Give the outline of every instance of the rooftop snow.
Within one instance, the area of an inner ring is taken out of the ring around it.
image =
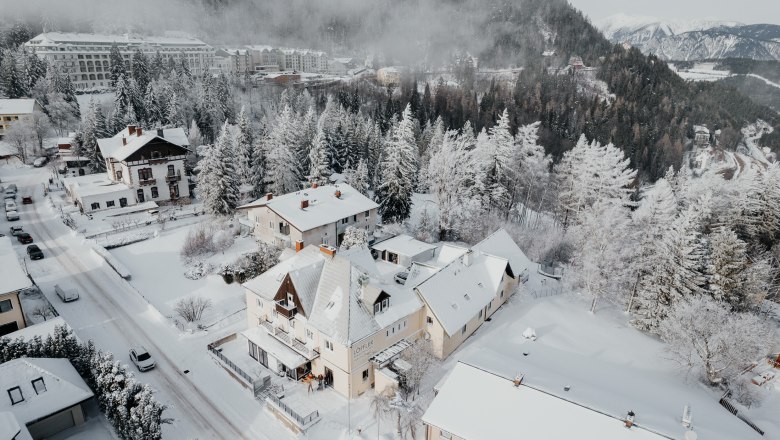
[[[11,411],[22,424],[26,424],[68,408],[92,397],[93,393],[71,364],[67,359],[31,358],[21,358],[0,364],[0,389],[6,390],[19,386],[24,400],[13,405],[8,395],[0,396],[0,411]],[[33,388],[32,381],[42,377],[46,389],[38,392]]]
[[[485,254],[478,251],[471,251],[454,261],[417,286],[416,289],[440,322],[449,336],[455,335],[457,331],[477,315],[495,296],[508,263],[506,259]]]
[[[530,271],[533,264],[505,230],[499,229],[476,245],[474,245],[472,249],[480,251],[487,254],[493,255],[507,259],[514,275],[518,276],[525,271]]]
[[[317,246],[308,246],[299,252],[277,264],[262,274],[244,283],[242,286],[263,298],[270,300],[274,298],[279,289],[284,278],[287,273],[292,273],[304,268],[311,268],[317,266],[320,271],[326,257]],[[299,273],[298,276],[292,277],[299,296],[305,295],[302,291],[304,286],[299,286],[296,281],[302,279],[302,274]],[[316,282],[312,288],[316,290]],[[309,309],[304,312],[308,315]]]
[[[18,257],[12,245],[10,237],[0,237],[0,266],[2,269],[2,276],[0,276],[0,295],[15,291],[32,286],[32,282],[25,273],[21,265]]]
[[[0,114],[5,115],[16,115],[29,114],[33,113],[36,103],[35,99],[0,99]]]
[[[57,326],[64,326],[70,328],[66,321],[60,316],[52,318],[38,324],[32,325],[6,335],[5,336],[12,339],[22,338],[22,340],[28,341],[38,336],[42,338],[45,341],[48,336],[54,334],[54,331]]]
[[[430,244],[417,240],[410,236],[406,235],[399,235],[397,236],[383,241],[372,246],[373,249],[380,251],[390,251],[401,255],[414,257],[424,252],[437,248],[437,245]]]
[[[84,197],[119,192],[128,192],[132,190],[126,184],[114,182],[108,179],[108,173],[102,173],[89,175],[63,178],[63,184],[72,191],[78,194],[79,197]]]
[[[507,438],[507,433],[516,432],[527,438],[563,439],[568,438],[597,438],[601,440],[631,440],[660,439],[664,437],[640,428],[626,429],[623,421],[545,392],[523,385],[515,388],[513,378],[503,377],[483,370],[460,361],[455,367],[422,418],[425,423],[445,430],[461,438],[472,440]]]
[[[365,212],[378,207],[376,203],[363,195],[347,184],[321,186],[317,188],[310,188],[292,193],[276,196],[269,200],[264,197],[241,207],[242,208],[250,208],[266,206],[300,231],[307,231],[329,223],[334,223],[342,219]],[[304,200],[308,200],[309,207],[302,209],[300,203]],[[342,196],[336,197],[335,192],[340,191]]]
[[[137,134],[130,134],[127,128],[110,138],[97,139],[97,142],[103,156],[106,158],[110,157],[118,161],[122,161],[151,141],[158,137],[167,141],[185,148],[189,146],[189,142],[183,128],[177,128],[163,129],[163,137],[158,136],[156,130],[146,131],[142,129],[142,133],[139,137]],[[123,146],[123,138],[127,139],[127,143]]]
[[[48,32],[37,35],[29,41],[41,40],[41,44],[84,43],[95,43],[110,44],[114,43],[129,44],[148,44],[171,45],[200,46],[208,46],[202,41],[194,38],[178,37],[142,36],[117,35],[105,34],[81,33]]]
[[[269,334],[264,327],[257,326],[244,331],[241,333],[248,339],[277,359],[288,368],[296,368],[307,362],[307,359],[297,352]]]

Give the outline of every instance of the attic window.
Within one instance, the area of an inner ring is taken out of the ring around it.
[[[389,308],[390,299],[389,298],[385,298],[380,301],[377,301],[374,305],[374,313],[375,315],[383,312],[387,309]]]
[[[46,392],[46,387],[44,381],[42,377],[33,380],[31,383],[33,387],[36,392],[36,394],[40,394],[44,392]]]
[[[7,390],[9,396],[11,400],[12,405],[14,405],[24,401],[24,398],[21,390],[19,386],[14,387]]]

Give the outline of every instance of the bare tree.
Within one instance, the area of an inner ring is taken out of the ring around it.
[[[32,310],[30,315],[40,317],[45,321],[50,317],[54,317],[54,311],[50,305],[46,304],[37,304]]]
[[[404,351],[403,358],[408,361],[411,366],[408,370],[403,373],[402,386],[406,392],[407,396],[412,396],[419,393],[419,389],[423,379],[430,369],[435,364],[436,360],[433,354],[430,341],[423,339],[418,339],[415,343]]]
[[[191,229],[186,236],[185,241],[180,252],[180,256],[184,261],[188,261],[202,255],[213,253],[215,250],[212,231],[204,224],[199,224]]]
[[[15,154],[23,163],[27,163],[29,145],[35,142],[35,136],[28,124],[24,124],[22,120],[10,126],[4,137],[4,141],[11,145],[15,149]]]
[[[211,300],[200,297],[188,297],[182,299],[177,302],[174,311],[187,322],[192,322],[199,321],[202,317],[203,313],[208,309],[211,308],[212,302]]]
[[[52,127],[49,118],[46,114],[35,112],[29,117],[24,119],[23,123],[28,126],[33,139],[37,145],[37,150],[36,154],[40,155],[43,149],[43,145],[44,139],[52,132]]]
[[[390,405],[391,399],[383,392],[375,392],[371,399],[370,406],[371,411],[377,422],[377,436],[379,439],[380,431],[380,425],[381,419],[390,415],[391,409]]]

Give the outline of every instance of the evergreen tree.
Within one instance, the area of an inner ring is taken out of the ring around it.
[[[296,118],[288,104],[277,119],[276,124],[270,135],[267,155],[265,159],[267,168],[265,175],[267,189],[276,194],[284,194],[298,190],[301,181],[297,159],[295,155],[295,147],[298,142],[298,134],[296,130]]]
[[[138,47],[132,56],[132,76],[137,84],[139,91],[146,91],[152,79],[151,70],[147,56]]]
[[[251,193],[253,197],[259,197],[265,194],[266,190],[266,181],[265,177],[266,167],[266,156],[267,132],[264,126],[261,126],[261,130],[257,139],[252,146],[253,150],[252,157],[252,164],[249,183],[252,187]]]
[[[366,163],[364,159],[359,159],[357,166],[354,170],[348,170],[347,176],[347,183],[365,196],[369,196],[370,180]]]
[[[109,55],[109,60],[110,70],[109,75],[111,88],[116,86],[121,76],[124,76],[126,72],[126,66],[123,58],[118,46],[116,44],[112,46]]]
[[[728,302],[738,309],[744,310],[746,303],[741,296],[741,289],[745,282],[746,271],[748,264],[747,247],[745,243],[737,237],[736,233],[725,227],[719,227],[710,234],[709,247],[710,251],[709,260],[711,265],[708,271],[710,275],[709,284],[709,292],[715,300]]]
[[[237,126],[238,133],[236,153],[237,161],[237,170],[242,183],[251,183],[251,176],[253,163],[254,143],[254,135],[248,118],[243,107],[242,107],[237,120]]]
[[[197,167],[198,175],[198,186],[200,197],[203,201],[206,212],[216,215],[228,216],[234,213],[239,201],[239,190],[240,182],[235,167],[235,161],[236,137],[231,126],[226,121],[221,129],[216,143],[205,150],[204,155]]]
[[[164,76],[165,72],[165,63],[159,51],[156,51],[151,63],[150,68],[151,79],[158,80]]]
[[[31,93],[34,87],[35,87],[39,80],[45,78],[47,69],[47,64],[43,59],[37,56],[34,52],[26,53],[25,60],[25,70],[24,74],[25,82],[25,88]]]
[[[163,125],[176,128],[185,126],[185,119],[181,113],[180,107],[177,94],[173,93],[170,99],[167,104],[167,107],[165,111],[165,117],[163,121],[160,122],[164,124]],[[195,125],[195,129],[197,129],[197,125]]]
[[[24,80],[17,67],[16,53],[6,53],[0,62],[0,95],[12,99],[18,99],[26,96],[27,92]]]
[[[417,169],[416,146],[412,125],[411,107],[407,105],[400,120],[392,129],[386,145],[381,168],[381,183],[377,189],[375,197],[379,205],[379,211],[385,223],[398,222],[402,222],[409,217],[412,205],[412,197]]]
[[[127,79],[123,73],[118,78],[116,82],[114,97],[114,111],[115,117],[123,122],[127,120],[134,121],[137,119],[133,105],[136,100],[134,87]]]
[[[324,132],[320,128],[311,144],[308,161],[310,167],[308,173],[309,182],[313,184],[326,185],[331,174],[328,166],[327,147],[327,141]]]

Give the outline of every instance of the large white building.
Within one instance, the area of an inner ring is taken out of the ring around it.
[[[42,113],[43,109],[39,103],[34,99],[0,99],[0,140],[5,134],[17,121],[32,118],[33,113]]]
[[[78,33],[47,32],[36,36],[25,44],[26,49],[33,51],[51,65],[56,66],[62,72],[68,74],[76,89],[84,90],[109,87],[111,66],[109,55],[113,45],[118,46],[126,65],[126,69],[131,69],[133,55],[138,48],[149,57],[155,56],[158,51],[166,61],[171,58],[178,63],[182,59],[186,59],[190,72],[196,76],[208,71],[214,62],[214,49],[201,40],[183,37],[156,37]]]

